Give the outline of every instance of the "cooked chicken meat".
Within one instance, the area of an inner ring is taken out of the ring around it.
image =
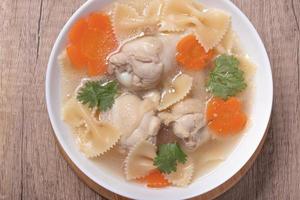
[[[144,90],[154,88],[159,84],[162,79],[163,74],[168,72],[174,68],[176,64],[175,56],[175,52],[169,52],[175,50],[176,41],[171,44],[175,47],[173,48],[170,47],[171,43],[170,40],[174,40],[174,36],[169,38],[161,36],[159,37],[146,36],[141,38],[135,39],[124,44],[124,45],[118,53],[112,55],[109,59],[109,67],[108,72],[111,74],[115,74],[119,82],[124,86],[130,89],[135,90]]]
[[[144,139],[148,140],[155,144],[156,142],[156,136],[160,128],[161,123],[161,119],[155,116],[153,111],[151,112],[145,113],[139,125],[134,131],[127,139],[125,142],[125,145],[130,147],[131,146],[135,145],[138,142]]]
[[[126,94],[117,98],[113,107],[111,111],[111,120],[116,127],[122,132],[120,144],[123,149],[127,149],[129,148],[143,139],[150,140],[155,143],[157,133],[158,133],[161,123],[160,118],[156,117],[154,111],[156,107],[154,102],[149,99],[142,100],[138,97],[132,94]]]
[[[196,113],[194,114],[187,114],[174,121],[172,125],[174,133],[176,136],[182,139],[181,142],[187,150],[192,151],[196,150],[199,146],[208,140],[207,133],[206,131],[203,131],[205,126],[205,121],[202,113]]]
[[[175,135],[181,138],[186,138],[194,134],[201,128],[205,125],[203,118],[203,115],[199,113],[195,113],[197,114],[188,114],[184,115],[175,121],[175,123],[173,123],[173,127],[174,133]]]
[[[171,126],[175,135],[179,138],[181,143],[182,143],[186,150],[193,151],[197,149],[198,147],[209,139],[209,135],[207,131],[203,131],[206,124],[205,119],[203,114],[204,110],[204,103],[196,99],[192,99],[187,99],[173,106],[170,112],[164,112],[159,114],[159,117],[163,120],[165,124]]]

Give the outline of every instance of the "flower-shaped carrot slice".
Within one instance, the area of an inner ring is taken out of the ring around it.
[[[209,128],[211,129],[219,135],[223,135],[236,134],[243,130],[246,124],[247,120],[247,118],[245,114],[242,110],[242,106],[240,101],[236,98],[232,97],[227,100],[226,101],[218,98],[214,98],[210,100],[207,106],[207,114],[206,112]]]
[[[185,37],[177,44],[177,53],[176,58],[177,62],[181,64],[184,68],[192,70],[200,70],[204,68],[211,60],[214,56],[214,52],[212,50],[207,52],[205,50],[197,40],[195,36],[193,35],[189,35]]]
[[[91,13],[87,18],[81,19],[76,22],[71,29],[69,33],[69,45],[67,48],[67,52],[70,59],[75,68],[87,68],[88,75],[93,76],[104,74],[106,71],[106,59],[109,54],[117,47],[117,41],[113,32],[112,27],[109,16],[105,14],[101,13]]]

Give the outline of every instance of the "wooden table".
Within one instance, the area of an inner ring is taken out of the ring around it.
[[[0,7],[0,132],[0,200],[17,199],[104,199],[82,183],[61,156],[55,143],[45,104],[44,84],[46,67],[52,46],[60,30],[71,15],[84,1],[80,0],[0,0]],[[300,0],[233,0],[248,16],[259,32],[266,46],[272,64],[275,94],[273,114],[269,133],[265,144],[260,155],[252,168],[237,185],[223,195],[218,199],[264,199],[300,199],[300,68],[299,64],[300,56]]]

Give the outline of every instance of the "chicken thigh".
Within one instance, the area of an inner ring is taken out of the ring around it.
[[[206,122],[203,114],[204,110],[204,106],[202,102],[197,99],[190,98],[186,99],[172,107],[171,112],[163,112],[158,115],[163,121],[167,125],[171,126],[174,134],[180,139],[180,143],[183,145],[186,150],[191,151],[195,151],[199,146],[207,141],[210,137],[209,133],[205,130]]]
[[[155,102],[147,98],[143,99],[143,100],[138,97],[134,95],[129,93],[130,94],[125,94],[117,98],[111,110],[111,119],[114,125],[119,129],[121,133],[121,137],[120,144],[122,149],[128,149],[133,146],[137,143],[144,139],[150,141],[155,144],[156,140],[156,136],[160,128],[161,123],[161,119],[156,116],[154,111],[156,106],[155,107]]]
[[[175,57],[176,53],[176,45],[178,38],[175,36],[160,36],[156,37],[152,36],[147,36],[140,38],[129,41],[123,45],[118,53],[111,55],[108,61],[109,65],[108,72],[111,74],[115,74],[116,77],[121,84],[127,88],[133,90],[145,90],[154,88],[161,82],[163,75],[169,72],[176,67],[176,61]]]

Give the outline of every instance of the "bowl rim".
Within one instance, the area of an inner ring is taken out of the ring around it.
[[[55,117],[51,106],[51,102],[50,98],[51,94],[50,86],[51,84],[51,80],[50,76],[52,68],[54,68],[54,62],[57,58],[55,55],[58,50],[59,44],[62,40],[63,35],[65,35],[67,31],[67,27],[71,25],[77,17],[82,15],[82,12],[88,8],[95,0],[88,0],[69,18],[67,22],[61,30],[56,40],[52,50],[50,56],[47,68],[46,76],[45,83],[46,81],[45,88],[46,94],[45,96],[48,113],[54,133],[55,137],[67,156],[81,172],[94,182],[108,190],[126,197],[129,198],[136,198],[135,194],[130,194],[127,192],[118,190],[102,181],[102,182],[97,181],[89,172],[84,170],[80,165],[80,164],[73,160],[71,154],[64,148],[63,142],[59,136],[59,129],[55,121]],[[272,72],[271,66],[267,52],[265,47],[258,33],[250,21],[240,9],[232,2],[228,0],[223,0],[223,2],[228,4],[238,14],[251,30],[257,40],[258,44],[261,48],[263,52],[263,56],[267,61],[267,68]],[[219,187],[238,173],[246,164],[251,158],[259,147],[263,142],[266,135],[267,127],[267,123],[264,128],[264,133],[258,141],[259,143],[253,150],[250,157],[246,159],[246,160],[242,165],[238,167],[238,170],[229,177],[224,179],[223,182],[219,182],[215,187],[207,191],[208,192],[214,189]],[[271,82],[270,83],[272,86],[270,89],[271,99],[269,106],[267,110],[268,122],[270,119],[273,103],[273,82],[272,73],[271,73],[269,78]],[[200,193],[191,192],[189,195],[185,195],[184,198],[190,198],[201,195]],[[205,194],[206,192],[201,193]]]

